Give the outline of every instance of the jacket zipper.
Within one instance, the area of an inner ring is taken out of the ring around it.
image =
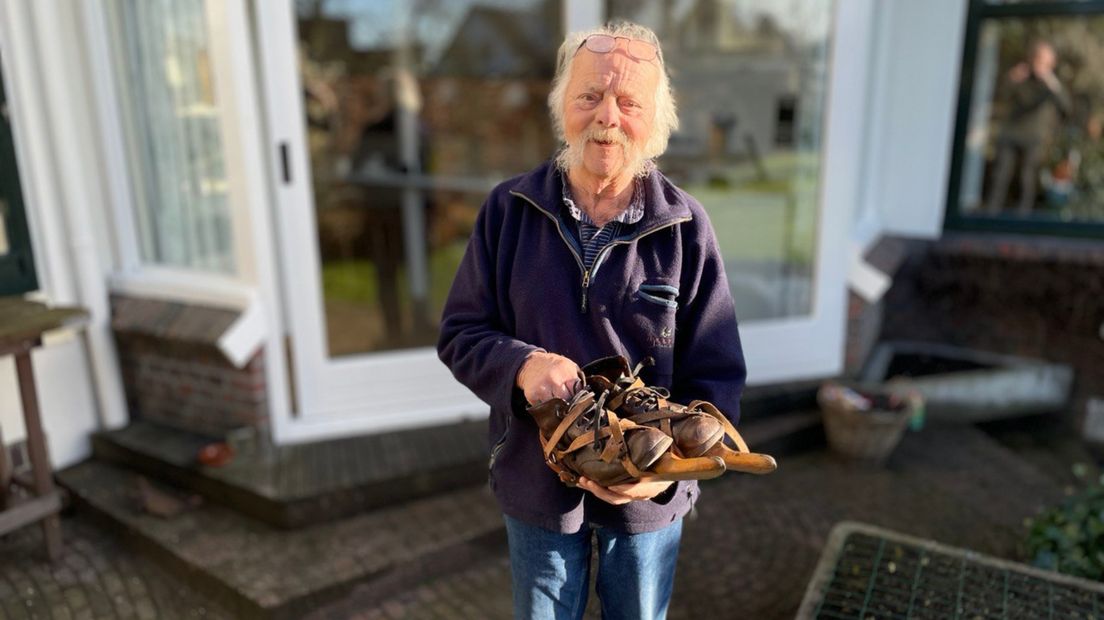
[[[596,256],[592,268],[584,272],[583,283],[582,308],[582,313],[586,313],[588,305],[588,290],[591,280],[595,277],[605,255],[616,245],[629,244],[657,231],[677,225],[690,220],[692,218],[681,218],[681,219],[668,222],[656,227],[643,232],[629,239],[621,240],[615,240],[608,243],[602,248]]]
[[[586,270],[583,275],[582,284],[581,307],[581,313],[586,314],[588,307],[588,291],[591,275],[591,270]]]
[[[493,469],[498,455],[504,447],[510,428],[511,421],[509,416],[506,420],[506,429],[500,438],[492,448],[488,464],[488,470],[489,474],[493,475]]]
[[[524,199],[553,221],[561,238],[574,257],[582,273],[581,294],[581,313],[585,314],[588,310],[588,290],[592,279],[597,272],[597,267],[601,264],[603,256],[615,245],[631,243],[657,231],[671,227],[692,220],[688,217],[670,221],[640,233],[629,239],[611,241],[600,250],[594,261],[594,267],[586,269],[582,259],[563,233],[560,223],[554,216],[543,209],[527,196],[511,189],[510,194]]]

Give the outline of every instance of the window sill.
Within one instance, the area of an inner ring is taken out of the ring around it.
[[[257,298],[257,292],[254,286],[233,277],[219,274],[163,267],[145,266],[130,271],[114,273],[109,279],[110,293],[158,300],[194,304],[242,311],[247,309]]]
[[[144,267],[133,272],[115,275],[110,278],[109,287],[113,296],[161,302],[171,305],[191,306],[216,311],[229,317],[226,325],[215,334],[211,334],[210,344],[218,348],[225,357],[238,368],[243,367],[263,345],[268,332],[264,309],[255,287],[222,275],[161,268]],[[113,317],[114,324],[118,317]]]

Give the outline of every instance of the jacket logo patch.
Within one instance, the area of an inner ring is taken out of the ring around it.
[[[668,326],[663,326],[658,335],[652,338],[652,346],[663,348],[669,348],[673,347],[674,341],[674,336],[673,329]]]

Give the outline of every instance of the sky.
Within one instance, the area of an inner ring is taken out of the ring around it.
[[[419,22],[419,37],[427,46],[428,57],[434,58],[449,41],[465,15],[474,5],[520,10],[529,10],[542,3],[542,0],[422,0],[418,2],[410,0],[300,0],[300,6],[312,6],[315,1],[322,1],[324,14],[329,17],[348,19],[351,23],[350,36],[353,47],[364,50],[394,47],[407,27],[405,20],[410,19],[410,7],[417,4],[434,7],[432,19],[424,15]],[[821,39],[827,31],[834,3],[829,0],[727,0],[728,9],[734,17],[750,24],[756,23],[761,15],[768,14],[799,42],[803,43]],[[677,18],[692,9],[698,0],[640,0],[640,21],[656,23],[659,12],[667,2],[673,3],[673,13]]]

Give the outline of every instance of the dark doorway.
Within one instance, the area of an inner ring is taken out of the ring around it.
[[[38,289],[30,238],[28,230],[19,173],[14,146],[9,107],[0,62],[0,296],[20,294]]]

